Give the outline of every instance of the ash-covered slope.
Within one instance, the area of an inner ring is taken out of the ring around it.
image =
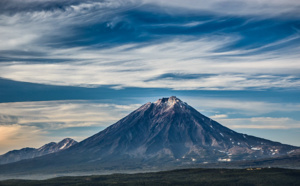
[[[66,138],[64,139],[58,143],[53,142],[46,144],[43,146],[37,149],[35,148],[22,148],[24,149],[10,151],[0,156],[0,164],[5,164],[19,161],[25,159],[29,159],[41,156],[48,154],[57,152],[68,148],[77,143],[76,141],[70,138]]]

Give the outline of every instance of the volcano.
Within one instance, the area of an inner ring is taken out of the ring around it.
[[[225,127],[213,120],[203,115],[187,104],[174,96],[160,99],[153,103],[147,103],[113,125],[89,138],[83,141],[70,150],[75,150],[79,153],[90,152],[99,160],[114,157],[125,156],[129,158],[137,158],[150,159],[155,157],[178,161],[188,159],[197,162],[229,161],[233,160],[252,159],[282,155],[286,154],[295,148],[295,147],[235,132]]]
[[[19,172],[31,170],[35,171],[40,170],[49,172],[84,170],[98,170],[140,169],[147,167],[156,169],[162,167],[176,168],[176,166],[206,163],[212,163],[224,161],[251,160],[282,156],[300,148],[244,134],[238,133],[201,114],[196,110],[173,95],[172,97],[160,99],[153,103],[148,102],[119,121],[100,132],[76,144],[65,150],[29,160],[25,160],[15,163],[0,166],[0,173],[12,172],[16,171]]]

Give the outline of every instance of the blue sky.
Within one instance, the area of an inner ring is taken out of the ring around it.
[[[214,0],[210,1],[196,0],[180,1],[136,0],[103,0],[99,1],[59,0],[12,0],[0,2],[0,153],[23,147],[37,147],[51,141],[58,141],[66,137],[71,137],[77,140],[81,140],[101,130],[120,119],[144,103],[175,95],[201,112],[222,124],[237,131],[281,142],[300,146],[300,92],[300,2],[295,0],[256,1],[250,0]]]

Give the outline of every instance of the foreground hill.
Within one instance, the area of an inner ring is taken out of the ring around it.
[[[192,169],[187,169],[170,171],[153,173],[127,174],[118,174],[98,176],[67,177],[61,177],[52,179],[36,181],[30,180],[9,180],[0,182],[0,185],[7,186],[35,186],[39,185],[52,186],[61,185],[59,186],[76,185],[128,185],[193,185],[218,185],[222,186],[227,185],[264,185],[268,186],[270,185],[274,186],[291,185],[300,185],[300,170],[278,169],[272,168],[270,169],[263,169]]]

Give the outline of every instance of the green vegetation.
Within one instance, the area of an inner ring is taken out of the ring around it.
[[[100,185],[190,185],[233,185],[281,185],[279,186],[286,185],[300,185],[300,170],[272,168],[271,169],[266,168],[262,169],[186,169],[169,171],[152,173],[126,174],[119,174],[96,176],[61,177],[45,180],[8,180],[0,182],[0,186],[16,186],[20,185],[24,186],[47,185],[55,186],[58,185]]]

